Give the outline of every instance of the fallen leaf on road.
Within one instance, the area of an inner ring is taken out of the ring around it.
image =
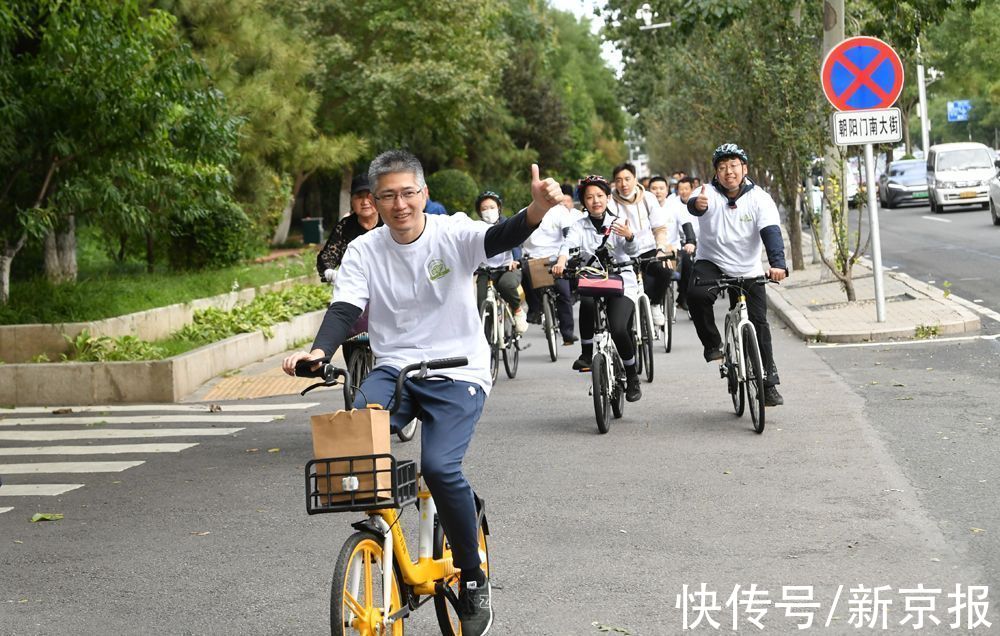
[[[977,534],[985,532],[985,529],[973,527],[970,529],[972,533]]]
[[[191,532],[191,535],[196,536],[206,536],[210,534],[212,534],[208,531],[205,531],[201,532]]]
[[[59,408],[61,409],[56,409],[52,411],[52,414],[60,415],[65,414],[69,414],[73,412],[73,408]]]
[[[602,623],[596,622],[592,622],[592,626],[596,628],[600,632],[611,632],[623,634],[627,635],[631,635],[630,631],[624,628],[601,624]]]
[[[272,421],[278,421],[285,420],[287,416],[283,415],[277,415],[272,417]]]
[[[893,387],[904,387],[907,386],[903,383],[900,383],[896,382],[898,383],[893,383]]]
[[[25,599],[21,599],[17,602],[20,603],[28,603],[28,599],[26,597]]]
[[[250,448],[245,450],[246,453],[252,453],[259,452],[259,448]]]
[[[268,453],[276,453],[280,452],[280,448],[272,448],[267,450]]]
[[[623,534],[627,534],[627,531],[623,529],[620,529],[619,532]]]
[[[933,562],[940,562],[940,559],[938,558],[931,558],[930,561]]]
[[[895,398],[895,400],[900,401],[910,401],[914,399],[912,396],[902,396],[904,397],[899,397]]]
[[[16,544],[23,544],[23,541],[19,540],[14,540],[13,542]]]
[[[218,412],[222,411],[222,407],[220,405],[216,404],[210,404],[208,408],[209,412]]]
[[[727,470],[722,472],[726,475],[731,474],[731,471]]]
[[[56,521],[64,519],[64,515],[60,513],[35,513],[30,520],[32,523],[42,521]]]

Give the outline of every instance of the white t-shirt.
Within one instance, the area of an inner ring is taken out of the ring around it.
[[[680,233],[680,224],[676,208],[670,205],[669,199],[666,199],[661,206],[658,200],[656,209],[650,214],[651,224],[654,227],[664,227],[666,232],[666,240],[669,245],[673,246],[675,250],[680,248],[682,233]],[[658,225],[653,225],[654,218]]]
[[[377,367],[401,368],[409,364],[433,359],[466,356],[470,362],[464,367],[440,370],[435,373],[458,380],[476,383],[489,393],[492,384],[489,368],[489,352],[477,309],[472,275],[479,264],[487,260],[484,245],[487,224],[466,219],[439,215],[425,215],[426,226],[420,237],[412,243],[402,246],[393,239],[387,226],[378,227],[348,244],[335,284],[334,299],[369,311],[369,336]]]
[[[540,224],[523,244],[523,248],[527,255],[533,258],[553,258],[557,256],[564,239],[564,231],[567,231],[580,216],[578,211],[569,209],[562,205],[556,205],[548,211]]]
[[[574,223],[560,249],[560,255],[568,255],[571,248],[579,248],[586,265],[589,257],[594,257],[604,238],[604,233],[596,230],[588,214]],[[624,262],[640,253],[637,242],[638,236],[631,242],[616,234],[610,233],[607,240],[607,244],[611,249],[612,258],[617,262]],[[638,296],[638,282],[633,268],[628,268],[619,273],[623,279],[625,295],[635,301]],[[606,213],[603,220],[602,228],[608,228],[616,218]]]
[[[705,184],[699,191],[692,193],[692,197],[700,196],[702,189],[708,192],[709,203],[706,212],[700,217],[697,261],[706,260],[715,264],[728,276],[760,276],[764,274],[762,263],[763,242],[759,231],[770,225],[780,225],[780,217],[776,206],[770,195],[757,185],[736,200],[736,209],[728,207],[728,199],[709,184]]]
[[[683,242],[685,238],[683,230],[683,225],[687,223],[691,223],[697,238],[699,227],[699,219],[691,214],[688,210],[685,202],[683,202],[679,196],[675,194],[671,194],[666,199],[665,204],[673,213],[676,220],[678,235],[678,241]]]
[[[608,211],[616,216],[627,218],[630,227],[636,234],[634,242],[638,243],[638,253],[643,253],[656,248],[656,244],[652,228],[662,227],[666,221],[661,216],[656,214],[660,207],[654,195],[637,185],[641,194],[634,203],[624,204],[614,197],[609,197],[608,206]]]

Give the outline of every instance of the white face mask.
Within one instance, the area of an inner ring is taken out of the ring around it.
[[[489,224],[493,224],[497,222],[499,218],[499,210],[496,208],[488,208],[481,210],[480,215],[481,219],[485,222]]]

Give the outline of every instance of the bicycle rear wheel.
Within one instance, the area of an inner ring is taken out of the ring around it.
[[[497,335],[495,306],[488,301],[484,301],[481,310],[481,318],[486,338],[490,351],[491,356],[490,363],[490,370],[492,382],[496,382],[499,368],[500,346]]]
[[[516,377],[519,360],[519,350],[517,340],[518,336],[513,316],[509,307],[504,305],[503,349],[502,354],[505,371],[508,378],[513,379]]]
[[[552,298],[546,291],[542,296],[543,323],[542,324],[546,339],[551,361],[557,361],[558,355],[558,328],[556,321]]]
[[[606,435],[610,428],[610,408],[611,398],[610,393],[611,389],[609,385],[605,368],[609,362],[603,353],[598,353],[593,356],[591,364],[592,384],[592,390],[596,420],[599,432]]]
[[[387,633],[397,636],[404,635],[403,619],[395,620],[389,632],[380,631],[381,622],[384,617],[400,610],[404,604],[404,596],[400,586],[401,576],[394,562],[391,583],[390,608],[381,607],[383,600],[383,587],[382,564],[383,554],[381,538],[370,532],[356,532],[347,539],[337,559],[332,580],[330,604],[330,618],[331,634],[338,636],[356,635],[365,636],[380,636]]]
[[[755,328],[747,323],[743,328],[742,338],[744,354],[746,365],[746,377],[744,381],[751,418],[755,432],[759,434],[763,432],[765,424],[765,405],[762,364]]]
[[[638,370],[640,374],[644,371],[647,382],[652,382],[654,377],[653,340],[653,326],[651,314],[651,310],[648,298],[641,297],[639,305],[639,328],[641,357],[644,363],[643,368]]]
[[[445,595],[439,594],[434,597],[434,604],[440,630],[444,636],[461,636],[460,620],[455,608]],[[437,559],[446,558],[451,558],[451,549],[439,521],[435,518],[433,541],[433,558]],[[490,577],[489,554],[487,541],[488,529],[485,513],[482,513],[478,534],[481,567],[486,575]],[[444,582],[454,595],[458,597],[460,585],[460,573],[456,570],[454,574],[448,577]],[[477,499],[477,509],[481,511],[481,502]]]

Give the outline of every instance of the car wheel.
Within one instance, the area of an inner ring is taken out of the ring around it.
[[[995,204],[991,198],[989,203],[989,207],[992,219],[993,224],[1000,227],[1000,215]]]
[[[938,214],[942,212],[940,205],[936,204],[932,196],[929,201],[930,205],[930,211],[935,214]]]

